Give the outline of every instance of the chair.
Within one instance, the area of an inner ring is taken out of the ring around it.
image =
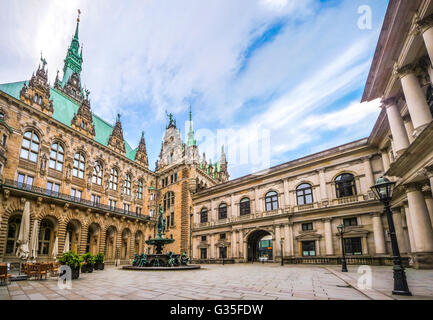
[[[50,265],[51,269],[50,270],[51,276],[56,276],[58,275],[58,271],[60,266],[60,263],[58,262],[52,262]]]
[[[37,273],[39,280],[42,280],[43,275],[47,280],[48,266],[46,263],[41,263],[39,264],[38,265],[38,273]]]
[[[9,285],[11,282],[11,274],[8,273],[8,269],[7,265],[0,265],[0,283],[4,285],[7,285],[9,279]]]
[[[26,272],[29,277],[29,280],[32,277],[38,278],[38,265],[36,264],[30,263],[28,264],[27,265],[27,272]]]

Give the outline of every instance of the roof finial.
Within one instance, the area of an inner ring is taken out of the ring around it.
[[[78,9],[78,13],[77,22],[80,22],[80,19],[81,11],[82,10]]]
[[[42,50],[41,52],[41,61],[43,65],[43,68],[45,68],[45,66],[47,63],[45,59],[43,57]]]

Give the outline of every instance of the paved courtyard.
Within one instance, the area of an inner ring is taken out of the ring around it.
[[[361,290],[356,288],[359,275],[357,266],[349,266],[349,273],[342,274],[337,266],[286,266],[282,267],[276,264],[237,264],[235,265],[204,265],[201,270],[168,272],[145,271],[147,272],[129,271],[108,267],[103,271],[96,271],[90,274],[80,274],[80,278],[72,282],[72,289],[59,289],[56,278],[39,281],[34,280],[14,282],[10,285],[0,287],[0,300],[17,300],[21,299],[42,300],[88,299],[92,300],[107,299],[115,300],[186,299],[216,299],[247,300],[252,299],[265,300],[318,299],[322,300],[345,299],[349,300],[392,299],[433,299],[433,270],[407,270],[408,281],[414,297],[391,297],[390,293],[392,289],[392,267],[372,267],[372,289]]]

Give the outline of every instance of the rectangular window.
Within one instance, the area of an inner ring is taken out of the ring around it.
[[[167,219],[166,230],[168,230],[170,226],[170,216],[166,216],[168,217],[165,219]]]
[[[303,223],[302,226],[302,231],[306,231],[313,230],[313,223]]]
[[[142,208],[140,207],[136,207],[136,213],[137,215],[141,215],[142,213]]]
[[[170,178],[170,183],[173,184],[174,180],[174,175],[171,175]]]
[[[98,195],[92,194],[91,197],[91,201],[93,204],[94,205],[99,205],[100,203],[100,196]]]
[[[178,179],[178,175],[176,172],[174,175],[174,180],[176,183]]]
[[[31,189],[31,188],[33,184],[33,179],[35,179],[31,176],[26,176],[25,174],[19,173],[18,176],[18,187],[22,188]]]
[[[174,214],[172,211],[171,216],[171,226],[174,226]]]
[[[316,254],[315,241],[303,241],[302,244],[302,255],[305,256],[316,256]]]
[[[168,177],[166,177],[165,180],[165,184],[167,187],[168,183]]]
[[[152,217],[153,217],[153,209],[150,209],[149,212],[149,216]]]
[[[343,219],[343,222],[344,226],[356,226],[358,225],[356,216],[355,218],[347,218]]]
[[[225,233],[221,233],[220,236],[220,240],[225,240],[226,238],[226,234]]]
[[[130,211],[130,204],[126,203],[124,203],[123,206],[124,213],[129,213]]]
[[[117,204],[117,201],[112,199],[109,199],[109,205],[110,209],[115,209]]]
[[[75,200],[80,200],[82,195],[82,191],[74,188],[72,188],[71,191],[71,197]]]
[[[344,239],[345,250],[345,254],[350,255],[362,255],[362,245],[361,238],[348,238]]]
[[[207,241],[207,236],[201,236],[201,241],[203,242]]]
[[[60,184],[55,183],[50,181],[48,181],[46,191],[47,189],[48,194],[58,194],[60,189]]]
[[[207,248],[201,248],[200,251],[200,258],[203,259],[207,259]]]

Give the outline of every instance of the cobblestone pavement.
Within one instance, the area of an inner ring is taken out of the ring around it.
[[[0,300],[11,299],[54,300],[77,299],[95,300],[104,299],[118,300],[183,299],[203,299],[260,300],[269,299],[276,300],[315,299],[326,300],[337,299],[358,300],[391,298],[387,295],[392,285],[392,270],[388,267],[373,267],[373,287],[379,289],[362,292],[349,284],[359,277],[356,267],[349,268],[349,273],[341,275],[337,267],[307,266],[286,266],[282,267],[276,264],[237,264],[224,266],[218,265],[204,265],[201,270],[161,272],[155,271],[129,271],[108,267],[103,271],[95,271],[90,274],[80,274],[79,279],[72,282],[72,289],[59,289],[56,278],[39,281],[34,280],[14,282],[8,286],[0,286]],[[412,292],[425,298],[433,298],[433,271],[415,270],[408,270],[408,277]]]

